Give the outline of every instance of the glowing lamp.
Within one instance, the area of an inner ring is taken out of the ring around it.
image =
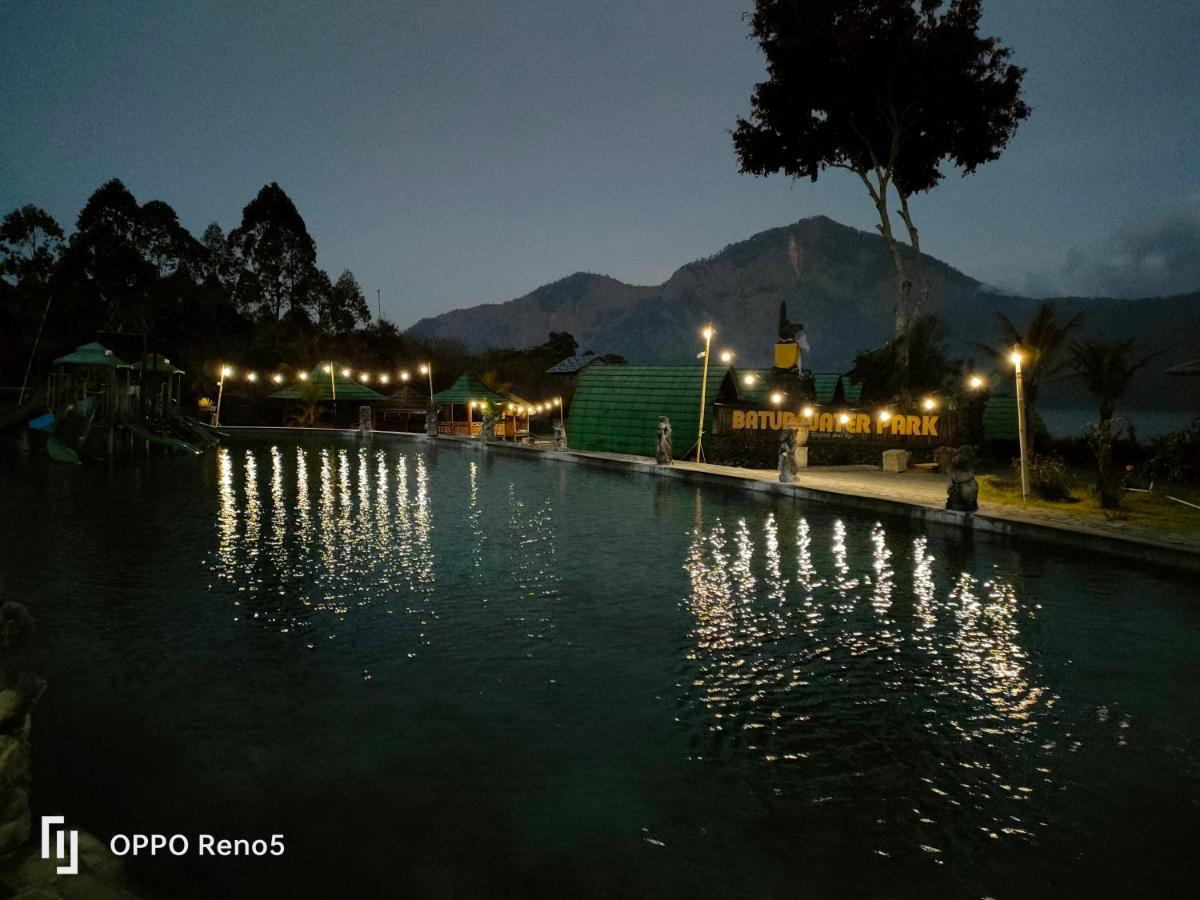
[[[727,350],[720,353],[720,361],[727,364],[733,362],[734,355],[731,351]]]
[[[933,410],[937,406],[935,399],[931,397],[926,397],[922,402],[922,408],[927,411]]]
[[[883,410],[879,412],[878,417],[881,422],[888,422],[892,417],[891,412],[887,410]]]
[[[223,366],[220,373],[223,378],[232,376],[233,372],[232,368],[227,366]]]
[[[308,372],[301,372],[298,377],[302,381],[307,381],[309,377]]]
[[[802,408],[801,413],[804,418],[811,418],[814,414],[814,407],[806,405]]]
[[[846,413],[841,413],[838,418],[839,423],[844,425],[849,423],[851,417]]]
[[[249,372],[247,375],[247,379],[252,382],[256,382],[258,378],[257,373],[253,372]]]

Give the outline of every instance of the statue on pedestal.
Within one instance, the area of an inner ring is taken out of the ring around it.
[[[978,484],[974,471],[974,452],[971,446],[964,446],[959,448],[950,464],[950,483],[948,489],[946,508],[952,510],[971,512],[978,510]]]
[[[560,451],[568,449],[566,431],[564,426],[558,422],[553,425],[553,448]]]
[[[670,465],[673,459],[672,436],[672,428],[668,417],[660,416],[658,421],[656,447],[656,462],[661,465]]]
[[[778,457],[778,466],[779,482],[784,483],[793,483],[801,465],[799,457],[803,449],[806,455],[806,448],[802,448],[802,442],[798,438],[797,430],[792,428],[785,428],[781,430]]]
[[[436,437],[438,433],[438,419],[441,409],[441,405],[431,404],[427,410],[425,426],[425,432],[428,437]]]

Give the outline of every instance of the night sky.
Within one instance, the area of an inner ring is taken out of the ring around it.
[[[210,221],[234,228],[242,208],[265,182],[278,181],[299,205],[328,271],[353,270],[373,303],[382,288],[384,313],[401,325],[454,307],[507,300],[576,270],[600,271],[631,282],[658,283],[678,266],[759,231],[820,213],[857,227],[872,228],[874,211],[854,177],[832,172],[816,184],[739,176],[729,134],[764,69],[743,17],[747,0],[614,2],[138,3],[55,4],[0,1],[0,212],[35,202],[69,226],[89,194],[107,178],[120,177],[140,200],[165,199],[197,236]],[[1131,3],[1114,0],[987,0],[985,30],[1004,39],[1027,68],[1026,96],[1034,110],[1004,157],[965,181],[954,174],[916,207],[926,251],[997,287],[1033,294],[1077,292],[1137,295],[1200,289],[1200,3],[1188,0]]]

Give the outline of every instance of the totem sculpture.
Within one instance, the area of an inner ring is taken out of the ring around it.
[[[950,480],[946,505],[946,509],[969,512],[978,510],[978,484],[974,471],[974,452],[970,446],[964,446],[959,448],[950,465]]]
[[[568,449],[566,431],[564,426],[558,422],[553,425],[553,445],[554,449],[559,451]]]
[[[426,435],[431,438],[436,437],[438,433],[438,419],[441,409],[440,405],[433,404],[428,408],[426,416],[425,431]]]
[[[661,465],[670,465],[673,459],[672,436],[672,428],[668,417],[660,416],[658,422],[656,448],[656,462]]]
[[[778,474],[780,483],[794,483],[796,474],[801,467],[799,457],[802,449],[806,452],[806,448],[802,448],[799,441],[796,429],[786,428],[781,431],[778,455]]]

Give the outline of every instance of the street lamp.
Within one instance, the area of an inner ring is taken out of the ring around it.
[[[967,380],[967,385],[968,389],[976,391],[985,387],[986,383],[985,379],[980,374],[971,374]]]
[[[711,341],[715,331],[710,323],[704,329],[702,333],[705,340],[704,361],[701,389],[698,435],[696,446],[696,463],[703,462],[702,442],[706,400],[706,389],[711,347]]]
[[[233,375],[233,370],[231,367],[222,365],[219,370],[218,393],[218,397],[213,419],[213,427],[219,427],[220,423],[220,412],[223,395],[223,390],[225,379]]]
[[[1015,367],[1015,376],[1018,419],[1018,430],[1020,457],[1020,470],[1022,494],[1023,500],[1027,500],[1030,490],[1028,470],[1027,429],[1022,367],[1023,355],[1018,347],[1014,347],[1009,359]]]
[[[432,367],[430,363],[422,363],[419,368],[419,372],[428,376],[428,380],[430,399],[431,405],[433,401],[433,392]]]

